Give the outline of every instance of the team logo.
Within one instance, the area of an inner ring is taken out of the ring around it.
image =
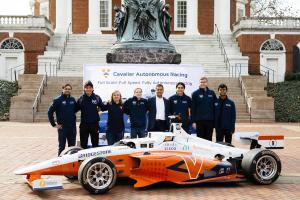
[[[172,101],[175,103],[173,104],[177,104],[177,100]]]
[[[186,101],[182,101],[183,104],[186,104],[188,102]]]
[[[102,69],[103,76],[106,78],[110,75],[110,71],[112,70],[109,69]]]
[[[135,105],[138,103],[135,101],[133,101],[132,104]]]
[[[231,105],[229,104],[224,104],[228,107],[231,107]]]
[[[92,100],[92,104],[97,104],[97,100]]]
[[[203,98],[203,95],[199,95],[200,98]]]
[[[217,102],[213,105],[218,106],[218,103]]]
[[[73,101],[71,101],[70,104],[75,104],[75,102]]]
[[[208,97],[212,98],[213,96],[212,95],[208,95]]]
[[[66,105],[66,101],[62,101],[62,104],[65,105]]]

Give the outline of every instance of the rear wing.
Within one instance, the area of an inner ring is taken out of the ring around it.
[[[263,147],[267,149],[283,149],[284,147],[284,136],[282,135],[267,135],[261,136],[259,132],[236,132],[235,134],[235,138],[239,141],[244,144],[248,144],[250,145],[250,149],[259,148]]]

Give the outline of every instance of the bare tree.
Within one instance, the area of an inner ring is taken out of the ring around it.
[[[269,17],[294,17],[298,15],[299,13],[299,11],[293,11],[292,7],[288,5],[287,4],[284,0],[251,0],[251,15],[254,17],[262,17],[260,18]]]

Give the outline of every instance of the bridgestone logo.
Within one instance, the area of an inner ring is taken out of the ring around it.
[[[111,152],[111,150],[106,150],[102,151],[92,152],[87,153],[79,154],[78,159],[84,159],[90,157],[96,157],[102,155],[110,154]]]

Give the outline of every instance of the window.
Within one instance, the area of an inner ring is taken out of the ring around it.
[[[241,18],[245,16],[244,13],[244,9],[240,9],[239,7],[237,14],[237,20],[238,22]]]
[[[111,1],[109,0],[100,0],[100,28],[103,29],[110,29],[111,27]]]
[[[265,41],[261,47],[261,51],[285,51],[283,44],[279,41],[275,39],[270,39],[266,41],[266,43]]]
[[[187,2],[183,0],[176,0],[175,3],[175,30],[184,30],[186,29],[187,21]]]
[[[23,49],[23,45],[17,40],[13,38],[8,38],[10,39],[7,39],[3,42],[2,43],[0,49]]]

